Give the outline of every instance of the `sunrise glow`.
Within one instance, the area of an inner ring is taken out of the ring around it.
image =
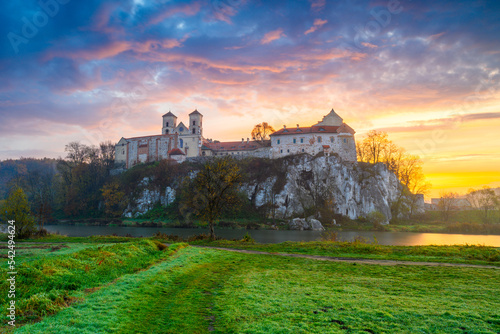
[[[73,140],[95,145],[104,140],[117,142],[120,138],[156,134],[161,132],[161,115],[171,110],[183,121],[196,108],[204,114],[204,137],[222,140],[238,140],[249,137],[254,124],[266,121],[278,129],[284,126],[313,125],[333,107],[357,133],[358,141],[371,129],[387,130],[390,140],[423,158],[426,177],[434,185],[427,197],[435,197],[445,190],[465,193],[469,188],[500,187],[500,81],[499,3],[491,1],[364,1],[360,2],[315,0],[258,2],[249,0],[159,1],[72,1],[45,8],[33,0],[1,3],[0,108],[0,159],[64,156],[64,145]]]

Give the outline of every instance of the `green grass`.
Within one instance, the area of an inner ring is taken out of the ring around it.
[[[230,248],[254,250],[275,253],[288,253],[339,257],[412,261],[457,263],[472,264],[493,265],[500,266],[500,248],[476,245],[434,246],[390,246],[357,242],[285,242],[278,244],[267,244],[251,243],[239,241],[218,240],[212,242],[204,240],[189,242],[191,244]]]
[[[19,242],[16,246],[22,250],[16,257],[16,268],[17,272],[16,291],[17,324],[36,320],[56,312],[83,297],[85,292],[109,283],[123,275],[139,271],[168,256],[167,252],[162,252],[159,243],[149,240],[137,240],[131,243],[108,245],[92,245],[72,244],[69,249],[61,248],[59,254],[47,256],[42,248],[35,249],[23,248],[24,244]],[[0,277],[0,291],[7,291],[7,270],[2,270]],[[0,298],[0,308],[5,309],[7,305],[7,293],[1,293]],[[3,268],[7,268],[7,259],[2,258],[0,264]]]
[[[339,263],[263,255],[243,254],[217,250],[189,247],[180,250],[174,255],[144,271],[123,276],[115,282],[87,296],[81,301],[37,323],[19,328],[15,333],[261,333],[486,333],[498,333],[500,329],[500,270],[490,269],[411,266],[385,266]]]

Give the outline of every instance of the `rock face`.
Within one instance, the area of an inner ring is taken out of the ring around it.
[[[129,218],[138,217],[139,215],[147,213],[156,203],[160,203],[164,206],[167,206],[172,203],[175,199],[176,194],[175,190],[170,187],[166,188],[164,193],[162,194],[157,190],[153,190],[147,189],[151,181],[149,178],[144,178],[139,185],[142,189],[142,193],[135,199],[135,203],[129,204],[127,208],[123,214],[124,217]]]
[[[352,219],[365,216],[371,212],[378,211],[384,214],[387,219],[386,224],[391,218],[391,203],[397,200],[401,195],[402,186],[396,176],[387,170],[386,166],[382,164],[371,165],[343,162],[338,156],[326,156],[314,157],[307,155],[298,155],[282,161],[282,174],[278,177],[272,176],[260,183],[248,183],[243,187],[250,198],[254,198],[256,208],[271,203],[275,208],[274,214],[276,218],[296,217],[302,215],[306,209],[313,207],[317,202],[325,203],[333,212],[347,216]],[[282,188],[277,191],[275,185],[280,177],[283,184]]]
[[[337,156],[319,156],[315,157],[305,154],[273,160],[275,171],[267,174],[258,170],[258,176],[242,185],[242,189],[247,195],[253,206],[258,209],[266,208],[269,216],[280,219],[287,219],[303,216],[312,209],[321,207],[326,208],[331,212],[347,216],[352,219],[367,216],[370,212],[378,211],[386,217],[385,225],[392,218],[391,211],[391,204],[401,199],[403,188],[396,176],[382,164],[373,165],[358,163],[345,162]],[[144,186],[142,193],[127,209],[124,215],[132,217],[148,211],[157,202],[167,205],[175,201],[176,191],[169,187],[162,192],[147,189],[150,180],[143,180]],[[292,219],[289,224],[290,229],[322,229],[323,227],[317,219],[300,220]]]

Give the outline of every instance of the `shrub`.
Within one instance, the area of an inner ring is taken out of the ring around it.
[[[248,232],[243,236],[244,237],[240,240],[243,242],[248,243],[255,243],[255,241]]]

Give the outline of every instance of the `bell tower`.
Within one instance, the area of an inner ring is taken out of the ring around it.
[[[176,126],[177,118],[174,114],[169,111],[169,112],[163,115],[162,118],[162,123],[163,121],[162,128],[162,134],[173,134]]]
[[[189,126],[190,134],[195,134],[202,135],[202,129],[203,131],[202,125],[202,121],[203,115],[197,110],[195,110],[189,114]]]

